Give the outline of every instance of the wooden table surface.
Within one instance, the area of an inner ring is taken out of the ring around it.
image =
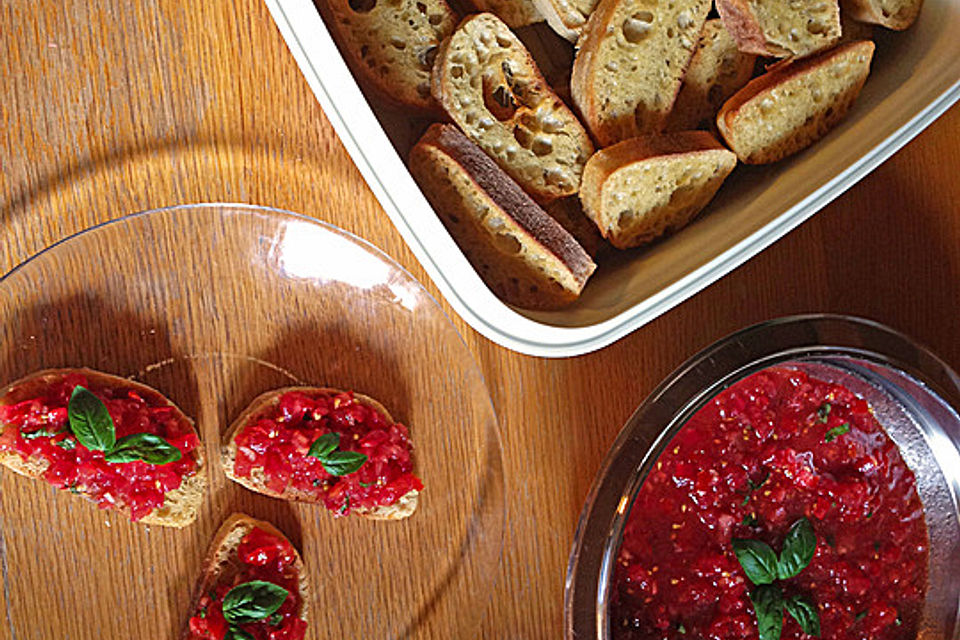
[[[175,204],[208,201],[249,202],[302,212],[350,230],[376,244],[410,270],[435,296],[439,295],[360,177],[305,83],[261,0],[5,1],[0,6],[0,267],[4,272],[41,249],[73,233],[127,213]],[[751,323],[786,314],[815,311],[849,313],[876,319],[911,335],[960,369],[960,221],[956,204],[960,196],[960,109],[954,108],[900,152],[819,214],[744,266],[660,318],[600,352],[564,360],[537,359],[510,352],[481,337],[445,307],[483,370],[500,421],[508,503],[502,567],[493,593],[477,595],[485,611],[477,636],[488,638],[556,638],[561,637],[563,583],[574,527],[593,475],[622,424],[650,390],[685,358],[726,334]]]

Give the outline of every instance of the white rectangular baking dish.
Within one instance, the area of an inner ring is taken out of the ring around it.
[[[576,304],[564,310],[545,312],[519,311],[499,301],[480,280],[431,209],[348,70],[312,0],[265,0],[278,28],[336,132],[389,217],[452,307],[476,330],[496,343],[526,354],[549,357],[578,355],[604,347],[658,316],[737,267],[808,218],[898,150],[960,98],[960,0],[927,0],[917,23],[905,33],[892,33],[878,28],[878,46],[870,78],[849,117],[813,148],[773,166],[737,168],[707,212],[688,228],[649,249],[631,252],[611,263],[602,263]]]

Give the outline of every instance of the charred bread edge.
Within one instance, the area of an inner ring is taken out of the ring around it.
[[[201,574],[195,589],[181,635],[181,640],[190,640],[189,620],[193,615],[203,594],[214,586],[222,573],[222,567],[235,552],[240,540],[254,528],[259,528],[273,535],[289,542],[288,538],[274,526],[268,522],[255,519],[245,514],[237,512],[230,515],[219,528],[214,536],[205,556],[201,568]],[[300,552],[291,544],[296,556],[295,567],[298,573],[299,591],[301,599],[299,618],[305,622],[308,620],[308,610],[309,588]],[[235,545],[223,547],[226,541],[234,531],[241,527],[246,529]]]
[[[313,494],[288,491],[281,493],[275,492],[253,478],[245,478],[237,476],[234,471],[234,462],[237,451],[235,439],[240,430],[249,423],[250,418],[268,408],[276,405],[284,394],[291,392],[301,392],[311,395],[325,394],[331,396],[346,392],[342,390],[328,387],[300,386],[290,386],[267,391],[256,397],[241,413],[234,421],[223,436],[221,451],[221,462],[224,473],[229,479],[255,492],[279,499],[315,503],[322,501]],[[367,518],[393,520],[408,517],[416,510],[419,491],[411,490],[392,505],[381,506],[368,511],[354,510],[357,514]],[[361,393],[353,392],[353,399],[378,411],[390,422],[395,422],[385,407],[378,401]]]
[[[48,368],[30,374],[10,383],[0,391],[0,406],[7,406],[37,395],[38,391],[70,374],[81,374],[103,386],[132,388],[147,399],[161,401],[164,405],[174,408],[179,419],[189,425],[193,432],[199,436],[194,421],[188,416],[172,401],[158,390],[139,382],[119,376],[83,367],[77,368]],[[0,453],[0,463],[19,474],[36,480],[46,468],[46,461],[23,460],[17,452]],[[195,475],[199,483],[199,489],[202,495],[206,486],[204,449],[202,439],[192,453],[197,465]],[[192,519],[182,522],[176,522],[155,515],[156,508],[137,522],[181,528],[196,520],[196,509]],[[168,496],[175,495],[183,490],[183,483],[181,486],[164,494],[165,502]],[[124,506],[115,510],[129,514],[129,508]],[[0,423],[0,434],[9,426]],[[44,465],[43,469],[34,470],[33,465]],[[84,492],[83,497],[90,498]]]
[[[564,263],[571,271],[579,282],[585,282],[595,268],[593,261],[575,239],[555,221],[478,147],[453,125],[436,123],[430,126],[417,144],[433,145],[451,157],[464,168],[476,184],[506,213],[512,218],[540,244]]]

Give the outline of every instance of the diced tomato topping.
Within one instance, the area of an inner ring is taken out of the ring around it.
[[[178,418],[174,408],[143,397],[134,389],[106,387],[92,383],[82,374],[69,374],[45,388],[42,396],[0,408],[0,419],[5,427],[0,437],[0,451],[15,451],[24,460],[44,461],[47,465],[42,477],[55,487],[83,494],[94,501],[102,508],[124,507],[130,509],[131,520],[138,520],[164,504],[164,494],[179,487],[185,477],[196,473],[196,463],[191,453],[200,445],[197,435],[187,423]],[[114,423],[117,439],[136,433],[151,433],[161,436],[181,451],[181,460],[164,465],[153,465],[138,461],[126,463],[110,463],[105,461],[103,452],[89,450],[78,442],[69,431],[67,406],[74,387],[82,385],[94,393],[106,406]]]
[[[292,489],[317,496],[336,516],[393,504],[410,491],[422,490],[423,484],[413,473],[412,446],[407,428],[400,423],[392,423],[376,410],[356,400],[350,392],[334,395],[291,391],[283,395],[276,404],[253,418],[236,437],[237,454],[233,471],[240,477],[249,477],[255,469],[263,469],[267,488],[279,493]],[[339,433],[339,451],[360,452],[368,458],[357,471],[343,476],[330,475],[318,458],[308,455],[311,446],[321,437],[330,433]]]
[[[662,639],[755,640],[759,635],[750,594],[754,588],[733,553],[732,538],[760,539],[779,552],[790,525],[805,516],[811,522],[818,541],[812,562],[796,577],[776,583],[786,597],[801,596],[816,604],[824,640],[905,640],[915,638],[926,587],[927,531],[914,477],[866,402],[844,387],[815,379],[797,370],[777,367],[759,372],[730,387],[697,412],[669,444],[640,489],[628,519],[616,566],[612,596],[612,631],[617,640]],[[793,617],[784,615],[783,640],[808,639]]]
[[[265,620],[237,625],[240,630],[247,633],[255,640],[302,640],[306,632],[306,623],[298,616],[302,607],[295,552],[288,541],[259,528],[253,528],[241,541],[237,549],[237,563],[229,563],[227,572],[221,575],[218,583],[210,592],[202,595],[194,615],[189,619],[190,640],[223,640],[230,626],[223,616],[223,599],[234,586],[255,580],[267,581],[286,589],[289,594],[276,612]]]

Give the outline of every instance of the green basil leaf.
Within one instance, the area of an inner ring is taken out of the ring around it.
[[[361,453],[352,451],[338,451],[331,454],[325,459],[321,459],[321,463],[326,471],[333,476],[344,476],[355,472],[360,469],[367,460],[367,456]]]
[[[311,446],[308,452],[309,456],[323,459],[336,450],[339,446],[340,434],[336,432],[330,432],[319,437]]]
[[[166,464],[180,460],[182,456],[178,448],[174,446],[161,437],[150,433],[139,433],[126,436],[117,441],[113,448],[105,453],[105,461],[113,463],[125,463],[139,460],[150,464],[159,465]]]
[[[779,640],[782,632],[784,602],[780,589],[771,585],[761,585],[749,595],[753,604],[757,621],[760,640]]]
[[[237,625],[264,620],[277,611],[289,595],[288,591],[282,587],[266,581],[255,580],[234,586],[224,597],[222,608],[224,617],[229,625]]]
[[[78,385],[73,390],[68,405],[68,421],[72,432],[83,446],[91,450],[107,451],[112,448],[116,441],[115,427],[111,417],[105,405],[100,399],[87,389]]]
[[[804,597],[796,595],[786,600],[785,605],[787,611],[797,622],[805,634],[816,637],[820,637],[820,620],[816,606]]]
[[[332,432],[323,435],[311,445],[308,455],[319,459],[326,472],[334,476],[344,476],[357,471],[366,462],[367,456],[358,452],[348,451],[339,451],[340,433]]]
[[[808,566],[814,556],[817,542],[815,533],[811,524],[806,518],[801,518],[792,525],[787,534],[784,542],[784,546],[777,564],[777,576],[781,579],[787,579],[797,575]]]
[[[255,638],[249,633],[235,626],[229,626],[226,635],[224,636],[224,640],[255,640]]]
[[[832,428],[827,431],[824,438],[825,442],[830,443],[838,437],[850,431],[851,427],[849,423],[847,421],[841,425]]]
[[[761,541],[748,539],[733,539],[732,543],[735,555],[748,578],[756,585],[764,585],[772,583],[777,578],[777,557],[773,550],[765,543]]]

